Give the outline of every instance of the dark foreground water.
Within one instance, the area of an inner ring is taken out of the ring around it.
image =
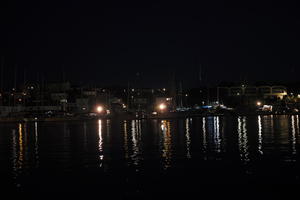
[[[102,199],[106,196],[110,199],[152,199],[195,196],[199,197],[235,197],[240,198],[251,197],[255,198],[265,195],[270,198],[274,196],[291,194],[296,189],[290,185],[286,190],[275,184],[298,184],[300,172],[299,157],[300,132],[299,127],[299,116],[262,116],[240,117],[212,117],[163,120],[107,120],[72,122],[49,122],[10,124],[0,124],[0,155],[1,195],[5,194],[9,196],[28,196],[39,199],[51,198],[58,199],[62,197],[73,198]]]

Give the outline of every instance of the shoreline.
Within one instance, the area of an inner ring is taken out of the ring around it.
[[[65,122],[72,121],[84,121],[108,119],[134,120],[140,120],[153,119],[151,120],[159,119],[163,120],[164,119],[188,118],[199,117],[205,117],[226,116],[230,117],[249,116],[261,116],[278,115],[282,116],[283,115],[289,116],[296,115],[300,115],[299,113],[213,113],[191,114],[185,114],[179,113],[181,114],[168,114],[149,116],[140,117],[124,115],[107,116],[87,117],[60,117],[38,118],[34,118],[12,117],[6,117],[0,118],[0,123],[15,122],[20,122],[18,123],[25,122],[56,122],[67,121]]]

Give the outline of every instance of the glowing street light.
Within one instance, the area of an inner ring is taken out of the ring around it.
[[[257,101],[256,105],[259,106],[261,106],[263,104],[259,101]]]
[[[103,106],[98,106],[97,109],[98,114],[99,113],[103,112],[104,109]]]
[[[167,104],[162,103],[159,105],[159,109],[162,111],[165,110],[167,106],[165,105]]]

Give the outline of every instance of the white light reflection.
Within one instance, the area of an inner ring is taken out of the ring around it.
[[[185,134],[186,138],[186,147],[187,149],[186,148],[187,154],[187,158],[191,158],[190,147],[191,142],[190,135],[189,118],[187,118],[186,121],[186,136]]]
[[[202,125],[203,139],[203,150],[205,154],[207,149],[207,145],[206,130],[206,120],[204,116],[202,120]]]
[[[221,144],[220,133],[219,120],[219,116],[215,116],[214,119],[214,141],[216,148],[216,150],[218,153],[221,152]]]
[[[296,116],[296,121],[297,133],[299,136],[299,115]]]
[[[103,145],[102,130],[102,120],[98,120],[98,129],[99,143],[98,145],[99,153],[100,167],[102,167],[104,155],[103,157]]]
[[[12,132],[12,166],[13,174],[13,178],[16,179],[18,175],[17,164],[17,146],[16,129],[13,129]]]
[[[125,120],[123,121],[124,129],[124,145],[125,157],[127,161],[129,157],[128,139],[127,125],[127,121]]]
[[[270,115],[271,121],[271,125],[270,123],[271,127],[272,134],[274,134],[274,116],[272,115]]]
[[[240,155],[241,160],[245,163],[247,163],[250,159],[249,160],[248,143],[247,133],[246,124],[246,117],[242,117],[244,118],[242,120],[241,117],[238,117],[238,140]]]
[[[35,152],[36,168],[40,167],[39,166],[39,151],[38,136],[38,122],[34,122],[34,128],[35,132],[34,130],[35,136]]]
[[[262,124],[261,117],[259,114],[258,119],[258,151],[261,155],[263,154],[262,147],[263,142],[262,133]]]
[[[133,161],[133,164],[137,166],[138,164],[139,166],[140,158],[140,144],[139,146],[140,138],[140,132],[141,120],[132,120],[131,125],[132,140],[133,148],[133,153],[131,157]]]
[[[295,156],[296,152],[296,126],[295,122],[295,118],[294,114],[291,118],[292,134],[292,154],[294,154]]]

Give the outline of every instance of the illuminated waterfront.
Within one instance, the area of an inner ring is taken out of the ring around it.
[[[300,137],[299,136],[299,115],[286,116],[284,115],[257,116],[223,117],[218,116],[165,120],[100,120],[76,122],[41,122],[9,124],[1,124],[0,144],[1,174],[4,178],[1,183],[7,188],[13,191],[40,192],[58,191],[65,192],[83,191],[87,192],[99,191],[106,192],[113,189],[118,191],[117,195],[129,196],[138,192],[145,194],[159,191],[168,193],[168,189],[186,191],[195,189],[196,185],[226,183],[238,184],[243,183],[299,183],[299,152]],[[197,184],[192,184],[195,180]]]

